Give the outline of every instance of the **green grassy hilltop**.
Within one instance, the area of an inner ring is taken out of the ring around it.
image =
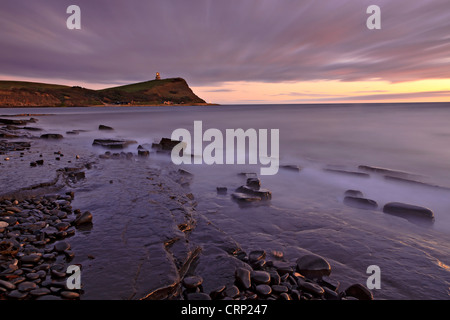
[[[62,85],[14,81],[0,81],[0,107],[60,107],[122,105],[138,106],[147,105],[202,105],[207,103],[204,100],[195,95],[183,78],[171,78],[170,79],[154,80],[138,83],[99,90],[92,90],[76,86],[72,87]]]

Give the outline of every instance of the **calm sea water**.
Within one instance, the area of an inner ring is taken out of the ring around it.
[[[366,104],[334,105],[261,105],[190,107],[125,107],[0,110],[0,114],[51,114],[46,116],[34,116],[39,119],[38,125],[49,132],[60,133],[75,129],[87,131],[77,136],[66,136],[64,144],[93,153],[103,153],[103,150],[92,147],[92,140],[101,137],[135,139],[141,144],[156,142],[162,137],[170,137],[173,130],[181,127],[193,131],[194,121],[202,121],[204,130],[210,128],[225,129],[280,129],[280,165],[299,165],[303,171],[295,172],[281,169],[275,176],[260,176],[263,187],[272,191],[273,198],[269,205],[246,208],[241,208],[227,196],[218,195],[215,187],[224,186],[233,191],[245,182],[238,172],[259,172],[258,165],[181,165],[196,176],[191,188],[199,203],[197,210],[246,249],[278,250],[284,252],[286,260],[294,261],[301,253],[310,252],[322,255],[329,260],[336,278],[342,281],[343,285],[358,282],[365,284],[367,266],[378,265],[381,269],[381,289],[374,292],[375,297],[393,299],[449,299],[450,290],[450,190],[385,180],[382,175],[373,174],[368,178],[324,171],[323,168],[337,168],[349,171],[358,171],[358,165],[367,165],[410,173],[416,180],[430,184],[450,188],[450,103],[435,104]],[[404,219],[384,214],[381,209],[385,204],[392,201],[403,202],[428,207],[434,211],[435,223],[431,226],[416,225]],[[352,208],[343,204],[343,193],[349,189],[357,189],[379,204],[379,210],[364,210]],[[113,127],[115,132],[101,132],[97,130],[99,123]],[[127,175],[132,179],[134,172],[131,166]],[[136,152],[136,145],[128,150]],[[91,190],[91,197],[95,197],[95,191]]]

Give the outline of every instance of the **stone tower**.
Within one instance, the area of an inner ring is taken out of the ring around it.
[[[156,74],[155,80],[160,80],[161,79],[160,74],[158,71]]]

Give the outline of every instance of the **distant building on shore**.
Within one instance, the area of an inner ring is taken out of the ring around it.
[[[156,74],[155,80],[161,80],[160,74],[158,71]]]

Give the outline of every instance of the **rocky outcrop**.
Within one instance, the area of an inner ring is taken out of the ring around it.
[[[100,90],[92,90],[76,86],[74,87],[59,85],[13,81],[0,81],[0,107],[74,107],[116,105],[189,105],[207,104],[204,100],[195,95],[183,78],[172,78],[171,79],[155,80]]]

